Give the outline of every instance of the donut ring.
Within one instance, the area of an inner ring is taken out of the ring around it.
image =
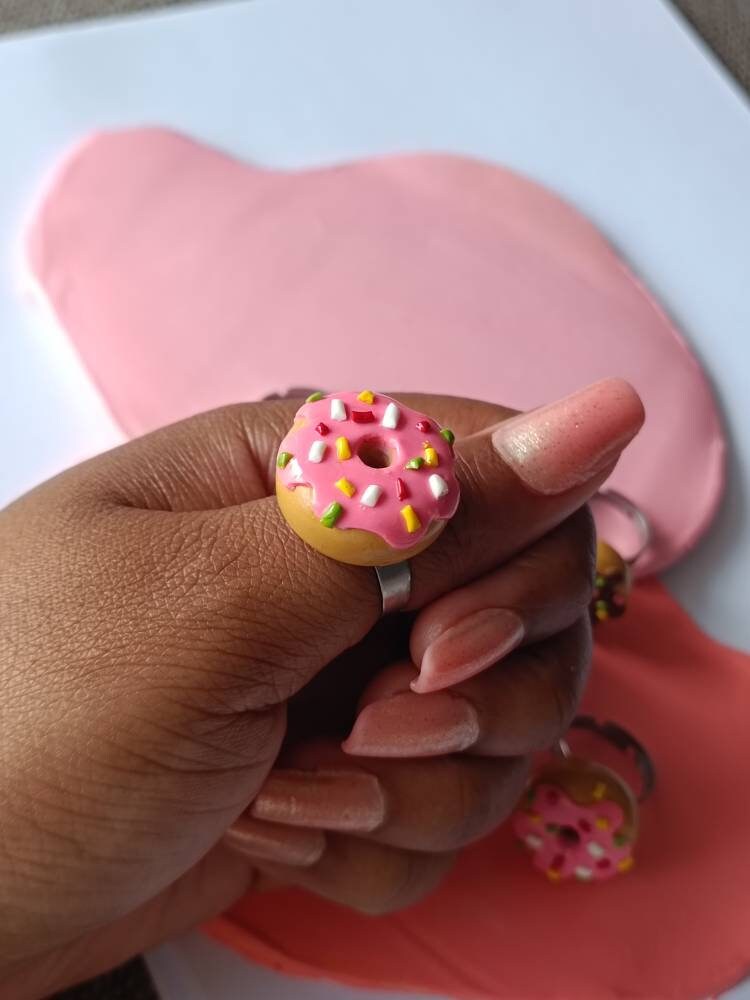
[[[555,767],[546,768],[529,787],[524,804],[513,817],[513,828],[516,835],[532,853],[534,866],[554,882],[571,878],[586,882],[606,880],[633,867],[633,850],[638,830],[638,808],[636,799],[628,786],[616,773],[600,764],[572,757]]]
[[[330,558],[356,565],[383,566],[409,559],[433,543],[457,509],[461,491],[455,473],[452,432],[429,417],[384,395],[365,390],[359,392],[313,393],[298,410],[292,427],[281,443],[277,456],[276,493],[280,509],[293,530],[308,544]]]

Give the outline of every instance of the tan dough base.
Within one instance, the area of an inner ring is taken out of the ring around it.
[[[282,514],[295,532],[309,545],[328,557],[348,564],[368,566],[383,566],[398,563],[411,558],[424,550],[433,543],[445,527],[446,521],[435,522],[416,545],[403,549],[394,549],[377,534],[359,529],[328,528],[322,525],[312,509],[311,502],[312,493],[309,487],[299,486],[292,490],[283,485],[277,477],[276,494]]]

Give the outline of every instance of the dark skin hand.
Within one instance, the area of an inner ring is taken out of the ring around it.
[[[282,400],[229,407],[176,424],[75,467],[31,492],[0,513],[0,915],[0,997],[39,997],[95,974],[222,911],[245,892],[293,883],[366,912],[381,913],[409,904],[435,887],[460,848],[495,828],[511,811],[526,780],[528,755],[557,739],[575,712],[589,663],[590,637],[586,609],[591,587],[593,536],[585,502],[610,473],[617,456],[579,483],[552,495],[531,492],[493,446],[490,431],[511,412],[493,405],[456,398],[401,396],[405,401],[454,429],[462,496],[460,511],[435,544],[412,561],[413,585],[409,613],[380,621],[380,595],[373,571],[332,562],[305,546],[283,521],[273,495],[275,451],[300,402]],[[460,748],[437,749],[423,708],[447,693],[416,694],[409,688],[430,643],[463,616],[486,607],[514,608],[525,624],[524,638],[507,657],[450,688],[475,723]],[[376,754],[341,742],[357,721],[396,707],[424,749],[384,745]],[[286,823],[281,785],[289,769],[295,781],[310,779],[309,810]],[[331,771],[341,812],[332,816],[318,783]]]

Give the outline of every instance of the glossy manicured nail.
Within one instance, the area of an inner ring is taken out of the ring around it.
[[[307,867],[316,863],[324,853],[326,845],[325,834],[320,830],[307,830],[260,821],[244,815],[235,822],[225,835],[224,840],[231,848],[245,855],[260,861],[268,861],[298,867]]]
[[[612,378],[603,380],[547,406],[515,417],[501,424],[491,436],[496,450],[524,484],[537,493],[555,495],[584,484],[608,468],[641,427],[644,417],[643,406],[635,390],[624,380]]]
[[[418,677],[410,684],[413,691],[421,693],[435,691],[458,683],[478,673],[501,659],[520,644],[524,636],[524,626],[522,620],[514,612],[503,609],[484,609],[473,614],[449,628],[428,646],[423,656]]]
[[[384,822],[386,815],[386,803],[383,790],[377,777],[366,772],[352,769],[307,771],[291,769],[279,769],[272,771],[251,807],[251,814],[258,819],[300,827],[316,827],[335,831],[358,832],[369,832],[378,828]]]
[[[432,756],[462,751],[473,745],[480,736],[479,720],[475,709],[466,699],[446,693],[418,694],[407,692],[367,705],[359,715],[351,733],[341,747],[346,753],[358,756],[391,757],[415,757]]]

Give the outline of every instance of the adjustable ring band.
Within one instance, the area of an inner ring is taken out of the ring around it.
[[[381,592],[382,602],[382,614],[385,615],[402,610],[408,604],[411,593],[411,569],[407,560],[396,564],[374,568],[376,573]]]
[[[603,500],[622,512],[631,522],[635,527],[639,537],[639,545],[635,552],[623,560],[629,565],[634,566],[650,545],[652,538],[652,531],[648,518],[632,501],[617,491],[610,488],[598,491],[594,498]]]
[[[642,802],[651,794],[655,785],[656,773],[652,759],[641,743],[623,727],[611,722],[599,722],[590,716],[577,716],[572,723],[570,729],[589,732],[626,754],[630,753],[640,775],[641,786],[637,801]],[[571,754],[570,747],[564,738],[558,741],[558,752],[565,758],[569,758]]]

